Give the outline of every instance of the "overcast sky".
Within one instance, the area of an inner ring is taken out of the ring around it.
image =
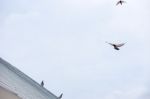
[[[44,80],[46,88],[58,96],[63,92],[64,94],[63,99],[150,99],[150,48],[150,0],[128,0],[127,3],[121,6],[116,6],[117,0],[0,0],[0,57],[1,57],[16,67],[39,83]],[[122,47],[119,51],[114,50],[112,46],[108,45],[106,41],[113,43],[121,43],[126,42],[126,45]]]

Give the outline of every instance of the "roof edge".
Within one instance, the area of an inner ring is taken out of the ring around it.
[[[35,84],[30,83],[37,88],[38,88],[44,92],[45,93],[49,95],[51,95],[55,97],[57,99],[58,97],[51,92],[45,88],[41,86],[41,85],[31,78],[21,71],[14,66],[9,63],[0,57],[0,63],[5,64],[3,65],[7,66],[7,68],[15,73],[19,76],[24,78],[24,80],[26,80],[28,82],[32,82]]]

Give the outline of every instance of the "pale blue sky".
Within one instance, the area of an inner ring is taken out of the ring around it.
[[[150,99],[150,72],[149,74],[150,68],[150,43],[150,27],[150,0],[128,0],[127,3],[122,6],[115,6],[117,0],[41,0],[1,0],[0,3],[0,51],[0,56],[18,68],[39,83],[43,80],[45,81],[45,87],[58,96],[62,91],[64,94],[63,99]],[[120,51],[116,51],[109,45],[105,43],[106,41],[119,43],[126,42],[126,45],[122,47]]]

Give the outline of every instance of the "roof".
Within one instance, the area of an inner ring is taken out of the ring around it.
[[[0,86],[2,86],[12,91],[17,94],[24,99],[56,99],[59,98],[45,88],[41,86],[41,85],[25,74],[18,69],[1,58],[0,59]]]

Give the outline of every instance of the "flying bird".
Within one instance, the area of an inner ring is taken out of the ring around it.
[[[121,0],[117,2],[116,5],[120,5],[118,4],[123,5],[121,4],[126,3],[126,1]]]
[[[41,84],[42,88],[44,85],[44,81],[42,81]]]
[[[63,93],[57,98],[60,99],[61,99],[63,95]]]
[[[106,42],[107,43],[114,47],[115,50],[121,50],[118,48],[122,46],[125,45],[125,43],[117,44],[110,43]]]

